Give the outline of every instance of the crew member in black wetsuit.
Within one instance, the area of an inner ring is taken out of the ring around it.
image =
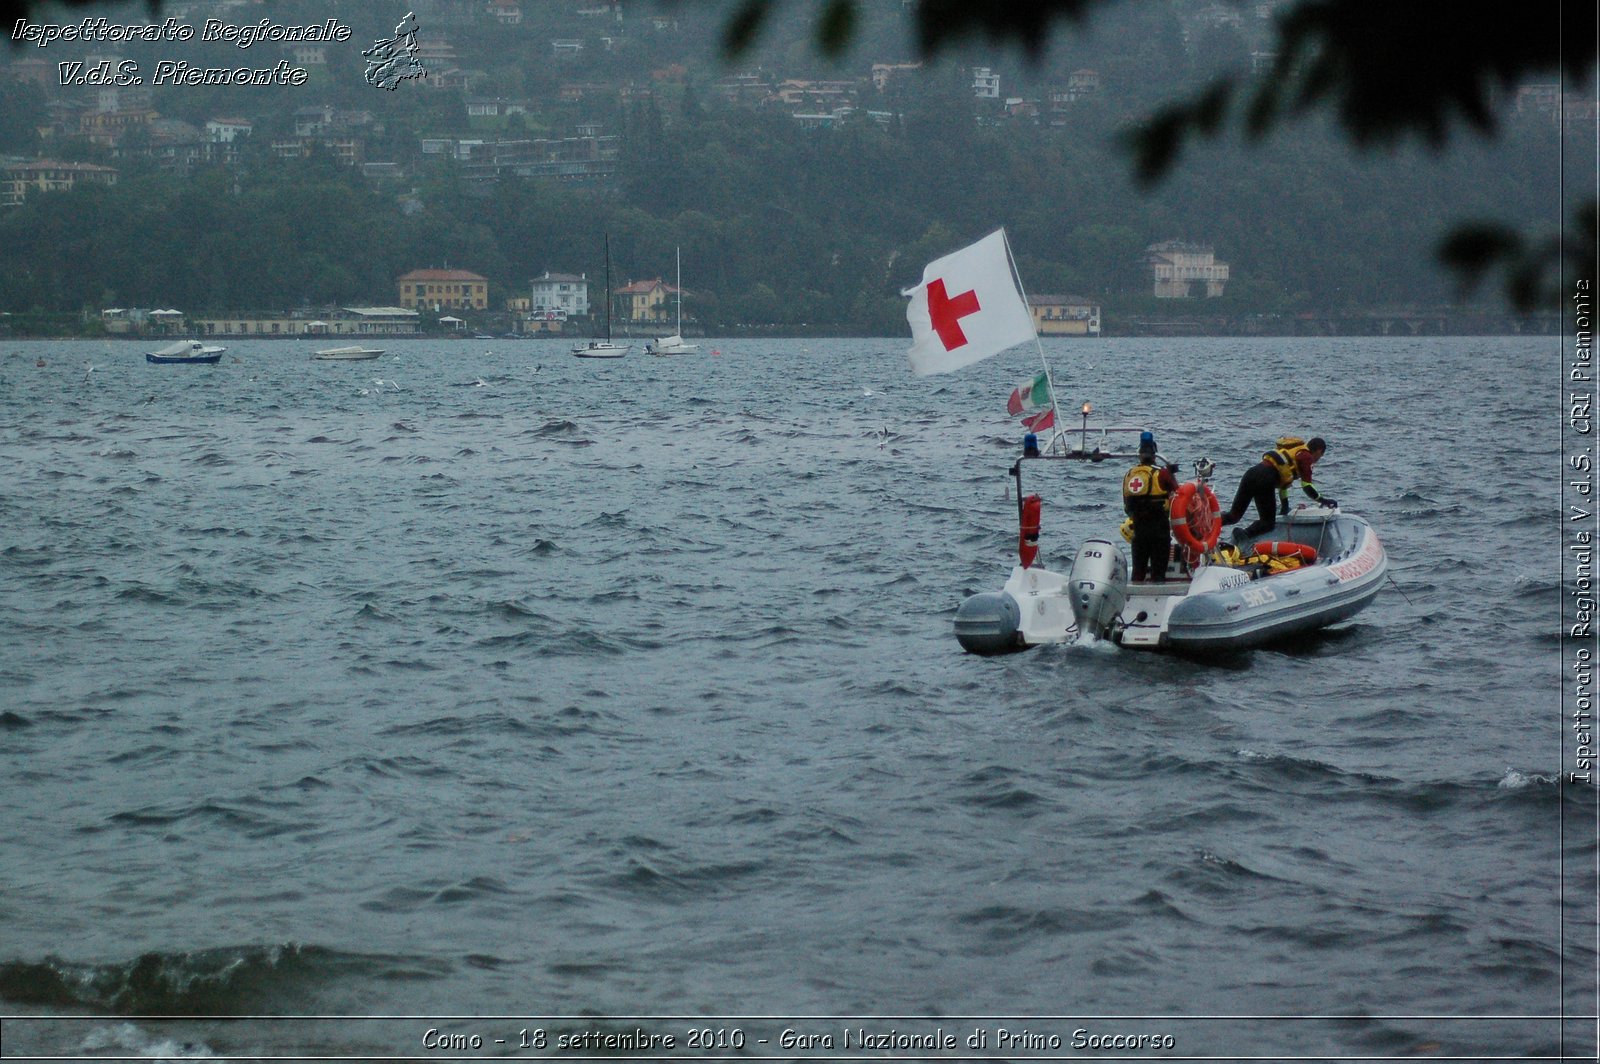
[[[1282,437],[1275,448],[1264,453],[1261,461],[1246,471],[1242,478],[1233,503],[1220,519],[1227,525],[1242,519],[1252,501],[1259,515],[1257,520],[1243,529],[1233,529],[1234,544],[1250,543],[1276,526],[1272,495],[1276,491],[1280,497],[1277,512],[1287,516],[1289,510],[1288,493],[1290,485],[1298,478],[1307,497],[1328,506],[1337,506],[1334,500],[1322,494],[1312,481],[1313,466],[1326,451],[1325,441],[1319,436],[1306,441],[1293,437]]]
[[[1157,465],[1155,441],[1152,432],[1141,433],[1138,463],[1125,474],[1123,485],[1124,509],[1133,521],[1131,544],[1132,558],[1131,580],[1159,582],[1165,578],[1171,551],[1171,540],[1168,503],[1178,484],[1172,466],[1162,468]]]

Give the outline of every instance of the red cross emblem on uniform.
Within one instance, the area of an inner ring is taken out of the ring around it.
[[[1143,475],[1135,474],[1128,479],[1128,494],[1144,494],[1147,485]]]

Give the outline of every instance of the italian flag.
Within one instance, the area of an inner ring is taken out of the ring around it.
[[[1007,405],[1008,413],[1017,416],[1053,407],[1048,375],[1041,372],[1020,382],[1011,394]]]
[[[1037,414],[1022,418],[1023,425],[1032,432],[1040,432],[1055,426],[1055,411],[1053,407]]]

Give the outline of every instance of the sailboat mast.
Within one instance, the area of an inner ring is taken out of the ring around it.
[[[605,290],[606,312],[606,340],[610,344],[612,336],[612,302],[610,282],[609,234],[605,239]]]
[[[681,318],[681,246],[676,251],[676,308],[677,314],[676,333],[681,342],[682,333]]]

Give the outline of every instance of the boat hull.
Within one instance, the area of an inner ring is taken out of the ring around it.
[[[153,364],[216,364],[226,348],[206,345],[197,340],[177,341],[156,352],[146,352],[145,357],[147,362]]]
[[[630,351],[628,347],[605,343],[598,343],[582,347],[576,347],[571,350],[571,354],[575,357],[597,359],[614,359],[623,357]]]
[[[673,355],[694,353],[699,350],[698,345],[687,343],[681,335],[675,335],[648,342],[645,347],[645,352],[654,355]]]
[[[1381,589],[1387,573],[1387,557],[1375,532],[1360,518],[1345,517],[1340,522],[1350,542],[1326,560],[1287,572],[1202,594],[1190,594],[1174,604],[1167,618],[1165,637],[1167,646],[1175,651],[1195,653],[1245,649],[1303,634],[1349,619],[1370,604]]]
[[[954,623],[956,637],[964,649],[973,654],[989,656],[1018,652],[1030,648],[1021,633],[1021,611],[1017,600],[1007,593],[1003,591],[976,594],[970,597],[958,607]]]
[[[155,364],[215,364],[219,362],[221,357],[221,353],[190,356],[164,356],[146,352],[145,358],[148,363]]]
[[[358,348],[344,348],[326,349],[318,351],[313,355],[313,360],[370,360],[378,358],[385,352],[381,349]]]

